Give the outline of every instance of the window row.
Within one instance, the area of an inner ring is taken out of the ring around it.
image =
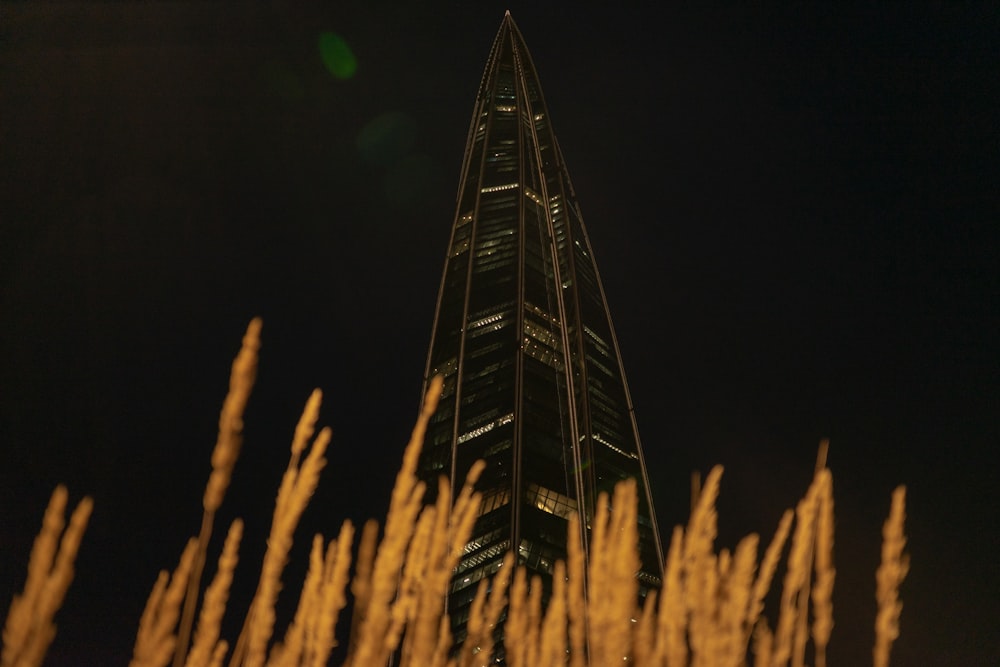
[[[554,332],[545,327],[534,322],[529,318],[524,318],[524,333],[556,351],[562,350],[562,342],[560,337]]]
[[[592,436],[595,441],[600,443],[615,452],[623,456],[636,460],[638,460],[638,456],[632,452],[628,452],[613,444],[606,439],[599,433],[595,432]]]
[[[503,558],[510,545],[510,539],[504,539],[463,557],[455,571],[460,575],[486,562]],[[498,530],[493,532],[498,536],[502,532]]]
[[[513,421],[513,413],[509,413],[497,419],[484,425],[460,435],[457,440],[457,444],[462,444],[471,440],[498,427],[503,426]]]
[[[464,576],[459,576],[453,579],[451,588],[451,592],[455,593],[461,590],[472,586],[483,578],[491,576],[499,570],[503,564],[502,557],[476,569],[465,573]],[[505,543],[504,547],[505,551],[509,543]]]
[[[526,336],[522,343],[523,350],[529,357],[533,358],[558,372],[562,372],[565,367],[561,352],[554,351],[550,346],[542,345]]]

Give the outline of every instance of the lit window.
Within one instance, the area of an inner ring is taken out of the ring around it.
[[[459,436],[457,440],[457,444],[462,444],[492,430],[497,427],[505,425],[513,421],[513,412],[498,418],[494,421],[488,423],[475,429],[469,431]]]
[[[616,446],[602,437],[600,433],[593,433],[593,439],[621,455],[634,459],[638,459],[638,456],[634,453],[627,452]]]
[[[469,249],[470,243],[468,239],[463,239],[465,240],[458,241],[452,248],[449,254],[449,258],[453,258],[456,257]]]
[[[540,206],[544,205],[542,198],[535,192],[531,188],[525,187],[524,189],[525,195],[534,202]]]
[[[502,185],[485,187],[481,188],[481,193],[489,193],[508,190],[515,189],[520,185],[516,182]]]
[[[510,502],[510,490],[505,488],[494,490],[485,494],[481,501],[479,516],[482,516],[488,513],[506,505]]]
[[[577,501],[565,495],[530,482],[525,491],[525,500],[542,511],[564,518],[568,518],[570,514],[577,511]]]
[[[480,319],[474,322],[469,325],[468,329],[473,329],[490,324],[497,321],[502,320],[504,315],[503,313],[497,313]]]
[[[526,317],[524,323],[524,333],[557,351],[562,349],[561,341],[559,337],[552,332],[536,324]]]
[[[540,317],[545,320],[550,321],[558,327],[559,325],[559,320],[542,309],[529,302],[525,302],[525,309],[530,312]]]

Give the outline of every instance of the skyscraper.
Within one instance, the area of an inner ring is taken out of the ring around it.
[[[459,486],[473,461],[484,458],[488,465],[478,484],[483,496],[480,517],[452,582],[448,603],[456,641],[462,641],[470,604],[479,580],[496,572],[506,551],[515,550],[521,563],[544,577],[566,553],[567,516],[576,510],[585,520],[592,516],[598,495],[626,477],[638,479],[641,570],[638,574],[641,590],[659,586],[662,556],[644,461],[618,346],[594,255],[529,52],[508,12],[493,43],[475,103],[462,168],[455,215],[433,325],[425,377],[445,376],[443,397],[429,427],[419,473],[430,482],[443,473]]]

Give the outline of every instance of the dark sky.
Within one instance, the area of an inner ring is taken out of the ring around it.
[[[690,471],[724,463],[720,547],[749,531],[771,535],[782,509],[795,503],[809,482],[818,441],[829,436],[837,506],[837,588],[831,665],[869,664],[880,531],[895,484],[908,484],[911,573],[903,588],[902,636],[894,648],[895,665],[1000,664],[997,477],[998,421],[998,202],[1000,19],[988,4],[813,4],[632,9],[590,8],[571,3],[477,3],[288,9],[281,3],[7,3],[0,12],[0,605],[20,589],[31,543],[52,487],[66,482],[74,500],[91,493],[97,502],[49,664],[125,664],[145,598],[159,568],[171,567],[200,522],[200,501],[230,363],[249,318],[264,317],[261,370],[248,413],[245,448],[219,522],[246,517],[243,588],[259,560],[293,425],[312,387],[326,390],[322,421],[335,429],[331,462],[298,536],[293,560],[304,561],[310,532],[334,535],[341,519],[381,516],[416,408],[469,117],[489,46],[508,6],[529,45],[602,272],[638,416],[662,531],[686,518]],[[342,36],[357,58],[354,77],[340,81],[325,68],[317,43],[325,32]],[[390,126],[374,152],[360,137]]]

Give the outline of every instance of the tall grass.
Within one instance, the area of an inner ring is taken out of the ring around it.
[[[298,666],[326,666],[339,637],[348,639],[346,667],[383,666],[394,652],[403,667],[484,667],[495,662],[494,630],[506,611],[502,650],[510,667],[609,666],[627,662],[642,667],[799,667],[810,654],[816,667],[823,667],[833,624],[833,481],[823,454],[805,497],[783,516],[761,557],[759,536],[751,533],[732,550],[715,551],[717,516],[715,507],[723,468],[715,467],[695,494],[689,524],[674,528],[664,568],[664,586],[638,606],[637,492],[634,481],[620,482],[611,497],[602,496],[590,521],[592,537],[588,558],[578,540],[578,517],[570,517],[567,561],[555,563],[551,599],[543,610],[541,584],[508,554],[494,578],[481,581],[469,615],[467,640],[453,652],[445,604],[449,581],[480,510],[481,496],[473,488],[484,464],[476,464],[456,496],[442,478],[434,505],[423,503],[425,485],[414,474],[427,424],[442,388],[439,378],[432,383],[403,458],[382,532],[372,520],[365,525],[353,564],[354,527],[345,520],[335,540],[314,536],[294,618],[277,639],[275,609],[298,521],[318,483],[330,438],[329,428],[315,432],[322,394],[312,394],[296,429],[275,506],[267,549],[257,575],[257,588],[235,642],[219,636],[238,562],[243,525],[238,519],[230,526],[212,578],[201,594],[207,546],[240,449],[243,412],[256,375],[261,323],[252,321],[233,366],[203,502],[203,518],[198,537],[188,541],[173,572],[160,572],[140,618],[131,665],[135,667]],[[65,526],[66,490],[60,486],[54,493],[30,556],[25,591],[13,599],[3,632],[2,667],[39,666],[55,634],[53,619],[72,579],[74,561],[93,503],[86,497]],[[877,572],[874,667],[887,667],[901,612],[898,590],[908,568],[904,537],[905,491],[898,488],[883,533],[882,562]],[[773,625],[764,614],[766,600],[779,571],[784,574]],[[351,593],[354,613],[348,628],[338,627],[339,616]]]

